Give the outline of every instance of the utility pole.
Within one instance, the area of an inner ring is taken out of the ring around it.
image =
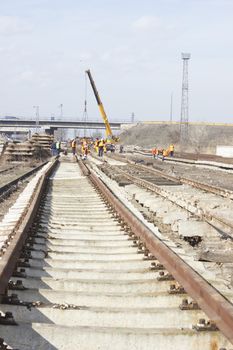
[[[173,93],[171,93],[170,108],[170,122],[172,122],[173,118]]]
[[[180,146],[182,150],[184,145],[188,140],[188,132],[189,112],[189,105],[188,94],[189,90],[188,79],[188,62],[191,57],[191,53],[182,53],[183,67],[182,91],[181,109],[180,128]]]
[[[39,133],[39,106],[33,106],[33,107],[35,110],[35,114],[36,128],[36,133]]]
[[[88,119],[87,106],[87,101],[85,98],[84,105],[83,119],[84,123],[84,137],[86,137],[87,125],[87,123],[86,125]]]
[[[63,115],[63,104],[61,104],[59,105],[60,111],[60,117],[62,121]]]
[[[59,131],[61,132],[57,133],[58,138],[60,134],[60,140],[63,141],[65,136],[65,130],[61,128]],[[62,122],[63,116],[63,104],[61,104],[57,107],[60,109],[60,118],[59,118]]]
[[[133,113],[132,111],[131,118],[131,123],[134,123],[135,117],[134,111]]]
[[[85,91],[84,106],[83,118],[84,124],[84,138],[86,137],[87,131],[87,124],[86,124],[88,119],[87,106],[87,75],[85,71]]]

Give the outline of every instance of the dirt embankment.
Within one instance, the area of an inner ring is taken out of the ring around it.
[[[148,124],[138,123],[137,125],[127,130],[123,131],[121,135],[120,134],[121,143],[125,145],[133,145],[148,148],[156,147],[163,148],[167,148],[170,143],[174,143],[177,150],[180,150],[180,128],[179,124]],[[183,151],[190,152],[216,154],[216,145],[222,145],[233,146],[233,126],[213,125],[202,124],[198,125],[189,125],[188,134],[188,141]]]

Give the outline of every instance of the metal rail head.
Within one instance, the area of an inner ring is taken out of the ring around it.
[[[44,175],[41,177],[39,182],[34,193],[29,207],[24,214],[22,220],[18,224],[11,241],[3,256],[0,261],[0,296],[5,294],[8,287],[8,282],[14,271],[16,264],[21,252],[23,245],[24,245],[28,235],[28,231],[37,213],[42,195],[44,191],[46,184],[48,178],[51,173],[57,164],[57,160],[54,160],[49,167]]]
[[[121,218],[130,228],[136,237],[137,236],[142,241],[151,254],[157,258],[160,262],[179,283],[184,289],[198,304],[203,311],[207,314],[210,319],[214,321],[219,329],[229,340],[233,344],[233,304],[223,296],[201,276],[186,263],[152,232],[125,206],[95,174],[92,170],[90,170],[89,178],[102,193]],[[87,166],[81,164],[82,168]]]

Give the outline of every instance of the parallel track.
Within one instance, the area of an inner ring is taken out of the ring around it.
[[[205,167],[209,167],[215,169],[219,169],[232,172],[233,170],[233,161],[231,158],[227,158],[211,155],[206,155],[206,157],[199,157],[199,158],[194,155],[190,155],[186,154],[189,156],[182,157],[182,155],[181,155],[177,157],[165,157],[164,161],[166,162],[182,164],[194,166]],[[139,155],[151,158],[152,157],[151,153],[150,153],[143,151],[134,151],[133,154]],[[160,159],[162,159],[162,156],[159,156]]]
[[[2,312],[12,312],[16,325],[0,325],[0,334],[12,348],[21,350],[38,349],[104,349],[148,349],[176,349],[195,350],[200,349],[217,350],[224,347],[230,349],[230,344],[213,323],[207,325],[197,320],[207,318],[187,294],[198,301],[198,305],[213,319],[224,334],[233,342],[233,306],[187,265],[163,242],[154,236],[153,232],[124,205],[98,178],[93,171],[80,164],[82,172],[76,163],[63,161],[50,179],[36,218],[28,230],[27,242],[24,246],[15,271],[8,286],[10,290],[0,306]],[[7,317],[4,323],[13,323],[13,318]],[[188,303],[182,300],[188,298]]]
[[[163,185],[169,186],[173,185],[186,184],[199,190],[211,193],[224,198],[233,199],[233,191],[220,187],[214,186],[194,180],[190,180],[189,178],[172,176],[167,174],[162,171],[143,165],[139,165],[129,160],[124,159],[130,165],[126,167],[117,167],[114,177],[119,173],[123,179],[124,177],[123,184],[125,180],[138,185],[160,195],[183,208],[187,210],[192,214],[200,217],[200,218],[222,230],[222,229],[228,233],[233,237],[233,224],[230,220],[221,217],[206,210],[204,210],[195,203],[185,202],[178,194],[167,191]],[[115,155],[111,157],[122,160],[120,156]],[[111,169],[107,171],[111,174]],[[162,180],[162,179],[164,179],[164,184]]]
[[[43,163],[28,171],[12,180],[8,182],[2,186],[0,186],[0,202],[4,200],[7,197],[13,192],[17,189],[17,187],[18,183],[28,178],[35,173],[40,169],[46,164],[47,164],[47,161]],[[6,171],[10,170],[8,169],[9,170],[4,170]]]
[[[115,159],[124,161],[130,164],[134,165],[135,169],[137,168],[138,170],[147,171],[149,175],[150,174],[154,174],[166,179],[175,183],[187,184],[198,189],[203,190],[207,192],[213,193],[223,197],[233,199],[233,191],[227,189],[223,187],[215,186],[195,180],[189,178],[183,177],[184,176],[180,177],[174,175],[172,176],[167,174],[163,171],[156,169],[152,167],[141,164],[135,164],[135,162],[126,158],[122,158],[122,157],[116,154],[112,155],[111,154],[111,158],[115,158]],[[172,158],[168,158],[171,160],[172,162]]]

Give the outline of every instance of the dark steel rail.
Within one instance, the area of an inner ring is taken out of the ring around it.
[[[49,168],[46,172],[40,179],[37,185],[37,187],[34,193],[28,210],[26,209],[22,219],[15,228],[15,234],[9,246],[0,261],[0,295],[6,294],[9,279],[12,275],[21,252],[21,250],[25,243],[26,239],[28,235],[28,231],[35,218],[37,211],[39,207],[41,198],[47,183],[48,176],[50,175],[57,163],[57,159],[53,161],[53,162]]]
[[[172,157],[165,157],[165,162],[181,163],[199,166],[206,166],[218,169],[231,170],[233,170],[233,164],[231,159],[225,159],[224,161],[224,158],[220,159],[212,158],[214,157],[209,157],[209,159],[194,159],[190,158]],[[133,151],[132,154],[138,154],[147,157],[152,157],[152,154],[147,152],[139,151]],[[163,157],[159,156],[160,160]],[[218,163],[219,164],[214,164],[214,163]]]
[[[21,181],[32,175],[43,167],[49,161],[47,161],[30,170],[13,180],[0,187],[0,202],[6,196],[7,196],[14,191],[16,185]]]
[[[13,169],[17,168],[18,167],[13,166],[0,170],[0,174],[2,174],[8,172]]]
[[[136,164],[132,161],[128,159],[124,158],[123,161],[130,163],[128,164],[132,164],[139,169],[143,169],[152,173],[158,174],[159,175],[164,178],[174,182],[179,182],[182,184],[187,184],[198,189],[199,189],[227,198],[233,199],[233,191],[226,189],[222,187],[210,185],[199,181],[193,180],[183,177],[172,176],[165,173],[159,170],[140,164]],[[112,157],[122,161],[122,157],[119,156],[114,154],[110,156]]]
[[[134,234],[144,243],[147,248],[165,267],[184,288],[187,293],[195,300],[203,311],[207,314],[210,319],[214,321],[221,332],[233,343],[233,304],[228,300],[186,263],[163,242],[131,212],[93,172],[80,161],[80,164],[84,174],[87,175],[94,185],[101,191],[103,195],[124,221],[131,229]]]
[[[213,193],[226,198],[232,198],[233,200],[233,191],[216,186],[206,184],[199,181],[193,180],[183,177],[170,176],[156,169],[150,168],[148,166],[142,165],[136,165],[139,169],[141,168],[147,171],[158,174],[159,175],[164,178],[168,179],[175,182],[179,182],[182,184],[187,184],[198,189]]]
[[[160,186],[148,181],[129,174],[121,169],[118,168],[125,177],[133,183],[138,185],[141,187],[151,191],[165,198],[175,204],[204,220],[211,225],[213,225],[221,230],[223,227],[229,230],[229,228],[231,232],[227,233],[231,238],[233,235],[233,225],[232,223],[205,210],[195,204],[192,205],[190,202],[185,202],[181,199],[179,199],[175,196],[170,196],[164,188]]]

